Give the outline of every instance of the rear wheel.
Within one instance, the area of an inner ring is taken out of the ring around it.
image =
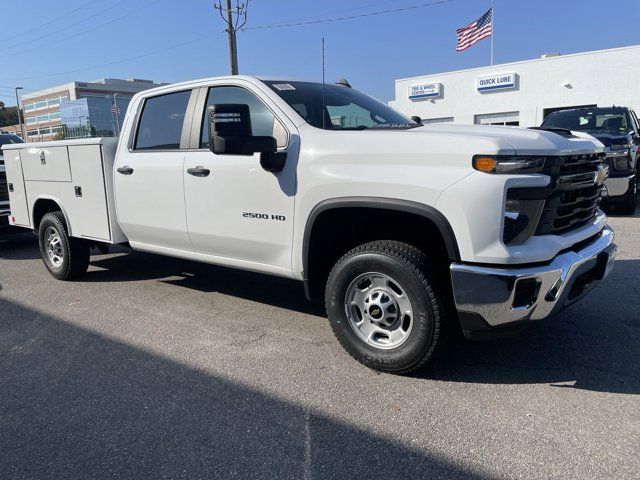
[[[86,272],[89,264],[90,250],[88,242],[84,240],[68,236],[66,224],[63,214],[59,211],[46,214],[41,220],[38,233],[41,256],[46,267],[54,278],[62,280],[71,280],[79,277]]]
[[[333,332],[346,351],[358,361],[373,369],[394,373],[408,373],[425,365],[442,347],[445,323],[443,306],[434,288],[436,276],[430,271],[428,258],[421,251],[410,245],[394,241],[377,241],[359,246],[348,252],[336,263],[329,276],[326,289],[326,307]]]

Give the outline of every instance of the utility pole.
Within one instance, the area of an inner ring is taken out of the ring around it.
[[[236,32],[246,24],[247,18],[247,10],[250,0],[245,0],[245,3],[240,3],[240,0],[235,0],[235,7],[232,8],[232,0],[226,0],[226,7],[223,7],[221,0],[214,4],[214,8],[218,10],[226,25],[225,31],[227,32],[228,37],[229,55],[231,75],[238,75],[237,43],[236,38]]]
[[[16,104],[19,123],[19,126],[21,134],[21,138],[25,141],[26,141],[25,130],[24,132],[22,117],[20,105],[18,95],[18,90],[22,90],[24,88],[22,87],[15,87]]]
[[[113,106],[117,129],[116,132],[116,136],[119,137],[120,133],[120,128],[118,114],[119,116],[119,109],[118,109],[116,97],[117,97],[118,93],[114,93],[113,98],[114,103]]]

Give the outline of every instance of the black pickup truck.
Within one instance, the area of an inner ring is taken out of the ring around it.
[[[606,204],[613,205],[623,213],[632,215],[636,210],[638,182],[638,162],[640,154],[640,122],[634,111],[626,107],[591,107],[563,110],[551,113],[544,121],[541,128],[558,128],[584,132],[596,138],[605,146],[606,161],[609,166],[609,178],[604,182],[609,194],[605,200]]]

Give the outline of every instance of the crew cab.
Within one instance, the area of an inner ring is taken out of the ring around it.
[[[602,151],[589,139],[543,131],[497,127],[439,125],[423,126],[347,85],[235,76],[200,80],[161,87],[136,94],[129,105],[119,139],[100,138],[4,146],[12,199],[10,223],[36,231],[44,264],[55,278],[72,281],[87,271],[91,247],[122,243],[138,250],[287,277],[303,281],[308,299],[324,298],[332,331],[349,354],[370,368],[403,374],[425,365],[444,345],[448,332],[460,327],[469,339],[513,333],[532,321],[546,318],[586,294],[610,272],[616,254],[613,234],[599,205],[604,175]]]
[[[0,226],[8,224],[8,217],[10,213],[9,194],[5,170],[4,159],[1,149],[2,145],[8,144],[23,143],[23,140],[16,135],[0,132]]]
[[[551,113],[543,122],[542,128],[561,128],[576,132],[583,132],[592,136],[604,145],[606,154],[606,161],[609,167],[609,175],[605,182],[606,192],[606,203],[616,206],[624,213],[629,214],[635,213],[637,204],[638,164],[640,153],[640,123],[634,111],[626,107],[594,107],[563,110]]]

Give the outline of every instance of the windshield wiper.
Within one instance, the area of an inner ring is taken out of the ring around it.
[[[415,123],[383,123],[379,124],[375,124],[369,128],[376,129],[399,129],[414,128],[420,126],[419,124]]]

